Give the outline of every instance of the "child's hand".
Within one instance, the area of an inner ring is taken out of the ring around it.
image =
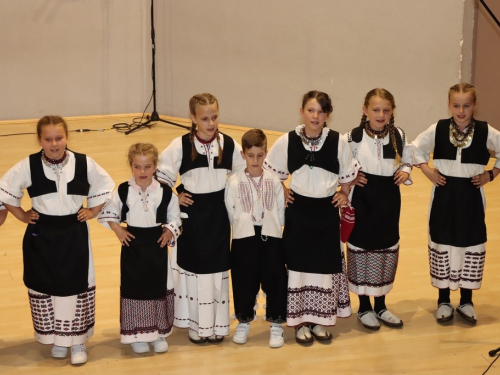
[[[399,186],[401,184],[407,181],[409,177],[409,173],[399,170],[394,175],[395,184]]]
[[[157,243],[160,243],[160,247],[164,247],[171,242],[173,235],[173,233],[168,229],[164,227],[163,230],[163,232]]]
[[[446,183],[446,178],[440,174],[438,170],[434,168],[430,168],[426,163],[420,165],[420,167],[425,176],[436,186],[444,186]]]
[[[368,182],[363,172],[358,172],[357,176],[354,181],[350,184],[352,185],[361,186],[359,187],[364,187],[367,183]]]
[[[483,173],[476,176],[472,177],[472,184],[479,188],[483,186],[487,183],[490,182],[490,176],[488,171],[483,172]]]
[[[341,207],[347,204],[348,200],[348,196],[343,192],[342,191],[338,191],[333,197],[332,201],[332,205],[333,203],[335,207]]]
[[[39,214],[31,209],[27,211],[22,215],[21,221],[27,224],[35,224],[35,221],[39,219]]]
[[[92,210],[91,210],[87,208],[83,208],[78,211],[78,214],[77,218],[80,222],[84,222],[91,219],[95,216]]]
[[[115,225],[112,229],[122,245],[129,246],[129,242],[136,237],[134,236],[123,227],[119,225]]]
[[[285,202],[285,206],[288,207],[288,204],[292,204],[294,200],[293,193],[293,191],[285,186],[283,185],[284,196]]]
[[[185,192],[180,192],[182,193],[178,194],[179,205],[181,205],[187,207],[190,205],[191,205],[195,202],[191,199],[189,198],[193,197],[189,194]]]

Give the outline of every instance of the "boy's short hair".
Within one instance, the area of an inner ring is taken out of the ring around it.
[[[252,129],[243,134],[241,141],[242,149],[244,151],[249,149],[253,147],[263,147],[267,152],[267,139],[265,133],[260,129]]]

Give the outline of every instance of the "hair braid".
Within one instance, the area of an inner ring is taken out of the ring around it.
[[[219,134],[221,134],[218,129],[217,129],[215,137],[217,141],[218,145],[218,157],[217,164],[218,166],[221,164],[223,155],[223,148],[222,148],[220,143]]]
[[[363,128],[364,128],[367,120],[367,116],[364,114],[363,113],[361,120],[361,121],[359,126]]]
[[[395,132],[397,131],[395,127],[394,120],[394,115],[392,114],[389,122],[387,126],[388,126],[390,134],[391,141],[394,149],[396,153],[395,161],[395,165],[400,163],[401,161],[401,156],[398,151],[397,146]]]
[[[194,139],[196,132],[196,125],[193,121],[190,130],[189,137],[191,144],[191,161],[193,161],[196,159],[198,152],[197,154],[196,148],[194,143]]]

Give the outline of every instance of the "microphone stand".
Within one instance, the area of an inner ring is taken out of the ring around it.
[[[162,119],[159,116],[156,107],[156,91],[155,58],[155,40],[154,17],[154,0],[151,0],[151,28],[152,50],[152,65],[153,97],[153,110],[147,121],[132,129],[124,133],[127,135],[136,130],[148,125],[153,122],[162,122],[190,130],[190,127]]]

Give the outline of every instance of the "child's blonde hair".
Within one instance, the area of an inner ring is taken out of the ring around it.
[[[127,154],[129,165],[132,166],[133,160],[135,156],[140,155],[147,156],[151,157],[154,163],[155,167],[157,166],[158,162],[158,151],[156,147],[152,144],[148,143],[138,143],[131,145],[128,151],[128,156]]]
[[[451,98],[451,95],[455,93],[469,93],[472,95],[474,103],[477,101],[477,97],[476,90],[474,86],[468,83],[460,83],[452,86],[449,90],[448,97],[450,102]]]
[[[189,102],[189,106],[190,112],[193,116],[196,116],[196,105],[210,105],[215,104],[218,110],[219,108],[218,101],[215,96],[209,93],[203,93],[201,94],[197,94],[192,97]],[[194,138],[197,130],[196,125],[193,121],[189,135],[192,147],[191,154],[191,160],[193,161],[196,159],[197,155],[196,149],[194,145]],[[219,166],[222,160],[223,150],[220,144],[218,128],[215,135],[217,141],[219,150],[219,154],[217,163]]]
[[[364,107],[368,108],[371,97],[380,97],[381,99],[389,101],[393,110],[396,108],[394,96],[387,90],[383,88],[375,88],[368,92],[365,97],[364,103]],[[401,159],[401,156],[398,151],[397,146],[395,134],[396,131],[395,126],[394,118],[394,114],[392,114],[389,122],[387,125],[389,130],[391,142],[394,149],[396,153],[395,164],[399,163]],[[360,126],[364,126],[367,121],[367,117],[364,113],[361,120]]]

